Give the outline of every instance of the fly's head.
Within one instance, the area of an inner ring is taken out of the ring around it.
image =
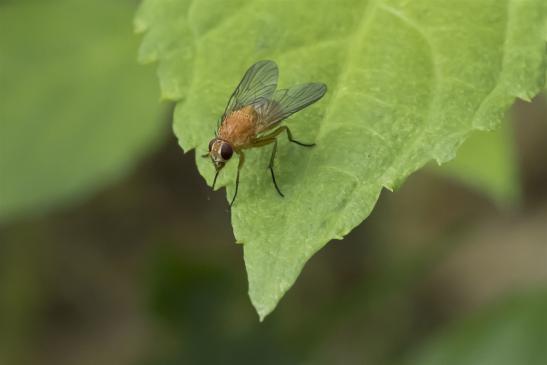
[[[209,154],[213,163],[214,163],[216,170],[219,171],[223,168],[228,160],[232,157],[233,153],[233,149],[230,143],[218,138],[213,138],[209,143]]]

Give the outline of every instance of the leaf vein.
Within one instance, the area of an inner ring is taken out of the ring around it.
[[[419,130],[418,134],[406,148],[406,153],[400,153],[406,147],[402,143],[398,153],[394,154],[394,158],[387,168],[381,178],[382,183],[390,188],[394,184],[395,177],[386,175],[393,174],[395,168],[395,175],[400,175],[396,178],[406,175],[407,171],[402,171],[401,165],[408,156],[411,156],[416,147],[423,143],[427,132],[432,123],[436,107],[436,101],[438,97],[438,90],[442,76],[435,56],[435,49],[433,43],[430,39],[428,34],[417,24],[411,19],[399,11],[385,4],[381,4],[381,8],[399,20],[410,28],[415,30],[424,40],[429,50],[429,55],[431,62],[433,76],[431,81],[430,94],[430,100],[425,115],[424,122]]]

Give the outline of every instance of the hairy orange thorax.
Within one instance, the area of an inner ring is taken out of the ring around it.
[[[249,105],[233,112],[225,117],[218,132],[218,137],[230,143],[235,150],[239,150],[243,147],[250,144],[254,139],[256,137],[257,127],[256,121],[259,116],[253,107]]]

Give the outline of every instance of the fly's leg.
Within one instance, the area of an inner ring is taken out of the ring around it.
[[[315,143],[309,144],[303,143],[298,141],[294,139],[290,130],[287,126],[281,126],[272,132],[266,135],[255,141],[252,147],[257,147],[266,145],[272,143],[274,144],[270,158],[270,162],[268,167],[271,173],[273,183],[276,190],[282,198],[284,195],[281,191],[279,187],[275,178],[275,174],[273,168],[275,158],[277,151],[277,136],[282,133],[286,131],[287,135],[289,141],[305,147],[311,147],[315,146]]]
[[[287,132],[287,136],[289,141],[304,147],[311,147],[315,146],[315,143],[309,144],[298,141],[294,139],[290,130],[287,126],[281,126],[269,134],[264,136],[263,138],[265,139],[274,138],[285,131]]]
[[[240,171],[243,165],[245,160],[245,156],[243,152],[242,151],[238,153],[238,155],[239,159],[238,164],[236,179],[236,183],[235,190],[233,197],[230,203],[230,207],[232,207],[235,201],[238,192],[240,173]]]
[[[269,135],[261,138],[257,140],[253,143],[253,147],[258,147],[267,145],[272,143],[274,144],[271,155],[269,165],[268,167],[271,173],[273,183],[276,190],[281,197],[285,197],[284,196],[279,187],[275,178],[275,174],[273,168],[275,158],[277,150],[277,141],[276,136],[280,133],[274,133],[278,130]]]
[[[285,126],[283,126],[279,128],[279,129],[288,131],[287,132],[287,136],[289,141],[304,147],[311,147],[315,146],[315,143],[313,143],[309,144],[300,142],[294,139],[293,138],[292,134],[289,128]]]
[[[284,197],[284,195],[280,190],[279,186],[277,184],[273,168],[275,156],[276,156],[277,148],[277,139],[274,139],[272,153],[270,159],[269,167],[271,174],[273,183],[277,191],[281,197]]]

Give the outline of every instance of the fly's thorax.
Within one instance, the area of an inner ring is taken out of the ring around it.
[[[234,151],[232,146],[229,142],[224,140],[220,138],[215,138],[210,141],[209,146],[209,155],[217,170],[223,168],[226,163],[232,156]]]
[[[218,134],[219,138],[226,141],[229,141],[234,148],[238,150],[239,148],[249,144],[256,135],[258,115],[255,109],[249,105],[233,112],[225,117],[219,129]]]

